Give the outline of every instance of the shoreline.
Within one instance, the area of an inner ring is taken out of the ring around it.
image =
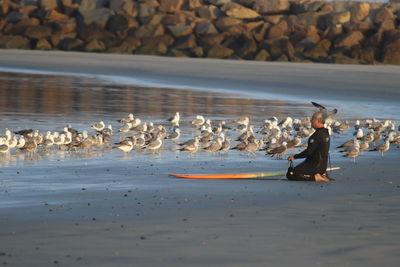
[[[82,73],[90,75],[102,75],[110,77],[119,77],[132,78],[146,83],[175,88],[221,89],[274,95],[297,100],[312,96],[318,99],[349,101],[349,98],[356,99],[363,101],[377,100],[395,102],[400,99],[400,91],[397,86],[400,82],[400,66],[340,65],[330,64],[306,63],[260,62],[232,60],[180,58],[134,55],[97,54],[93,53],[41,51],[21,50],[0,50],[1,68],[7,68],[58,73]],[[301,87],[301,96],[297,96]]]

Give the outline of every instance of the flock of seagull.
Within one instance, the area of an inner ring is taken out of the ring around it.
[[[60,150],[73,152],[80,150],[88,152],[99,147],[105,147],[122,150],[125,154],[133,151],[148,151],[156,153],[164,148],[166,141],[174,144],[173,149],[193,154],[199,151],[205,151],[213,154],[220,153],[225,153],[229,150],[237,150],[253,155],[258,151],[264,151],[268,156],[280,158],[292,148],[305,148],[307,144],[306,139],[313,134],[314,130],[311,126],[310,118],[296,119],[289,117],[279,120],[274,116],[264,121],[263,125],[257,127],[251,123],[249,118],[245,117],[230,121],[229,125],[224,121],[213,122],[201,115],[197,115],[193,120],[182,122],[189,124],[189,140],[179,140],[182,138],[180,129],[181,119],[178,111],[175,115],[162,124],[156,125],[152,122],[145,122],[131,114],[124,118],[117,120],[120,124],[116,132],[111,125],[106,126],[103,120],[92,125],[93,134],[86,130],[79,132],[69,124],[64,127],[62,131],[48,131],[42,134],[39,130],[27,129],[13,132],[7,128],[4,132],[4,136],[0,136],[0,156],[14,152],[33,154],[40,150]],[[354,160],[366,150],[384,153],[390,149],[391,144],[400,146],[400,127],[396,129],[395,121],[389,120],[382,121],[375,119],[368,119],[362,122],[358,120],[354,124],[354,137],[350,140],[337,147],[344,156]],[[330,117],[326,122],[325,126],[331,134],[339,134],[352,129],[348,121],[341,122]]]

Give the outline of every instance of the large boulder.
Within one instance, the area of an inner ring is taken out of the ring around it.
[[[65,21],[69,19],[69,17],[68,16],[57,11],[53,9],[49,11],[48,11],[46,15],[45,16],[45,23],[50,23],[60,21]]]
[[[64,21],[58,21],[53,23],[54,32],[61,33],[59,34],[64,34],[76,31],[77,27],[77,25],[76,18],[69,18],[68,20]]]
[[[389,43],[384,47],[383,52],[382,62],[385,64],[393,64],[400,65],[400,39],[396,40],[396,41]]]
[[[85,44],[82,40],[75,38],[64,38],[60,43],[60,49],[68,51],[78,51],[83,50]]]
[[[143,1],[145,2],[140,2],[139,5],[138,9],[139,9],[138,14],[140,17],[144,17],[153,16],[155,13],[156,15],[156,9],[158,6],[159,5],[158,2],[156,3],[153,1]]]
[[[182,6],[184,2],[183,0],[163,0],[161,1],[160,2],[159,11],[167,13],[171,13],[180,11]]]
[[[166,26],[172,25],[176,26],[174,25],[184,26],[189,24],[191,23],[186,23],[187,19],[186,15],[181,12],[180,13],[168,14],[162,16],[161,23]]]
[[[288,56],[294,53],[294,48],[292,44],[290,42],[288,37],[281,37],[283,38],[270,39],[260,42],[260,46],[262,49],[266,49],[274,60],[278,59],[282,54],[288,55]]]
[[[163,26],[159,24],[150,24],[146,25],[143,25],[138,28],[135,32],[134,37],[139,39],[153,37],[160,36],[165,34],[165,30]]]
[[[102,40],[110,38],[115,38],[115,36],[111,33],[107,31],[96,23],[92,23],[92,24],[83,26],[78,28],[78,30],[77,34],[78,38],[85,41],[86,42],[90,42],[93,40]]]
[[[271,57],[267,50],[263,49],[261,50],[255,55],[254,60],[259,61],[268,61],[272,58]]]
[[[376,24],[380,24],[384,21],[389,19],[393,20],[394,19],[394,15],[391,9],[388,8],[384,6],[380,8],[374,13],[373,20]]]
[[[21,36],[4,35],[0,35],[0,48],[13,49],[30,49],[31,47],[29,39],[25,37]]]
[[[235,51],[229,48],[218,45],[215,45],[209,49],[207,55],[208,58],[227,58],[233,55]]]
[[[35,39],[39,39],[49,37],[52,33],[52,29],[48,26],[42,25],[38,25],[40,26],[31,26],[26,29],[24,33],[24,35],[30,38]]]
[[[106,49],[106,45],[101,41],[97,40],[93,40],[87,44],[86,45],[83,50],[87,52],[104,52]]]
[[[271,26],[270,30],[269,28],[268,37],[269,39],[278,38],[287,35],[289,31],[288,24],[284,19],[283,21],[282,21],[275,25]]]
[[[50,50],[52,49],[52,45],[50,44],[48,40],[43,38],[43,39],[38,40],[38,42],[36,44],[35,49],[40,50]]]
[[[320,41],[315,45],[315,46],[308,49],[304,52],[303,51],[303,55],[314,60],[315,61],[324,62],[327,60],[328,56],[332,43],[328,39],[324,39]]]
[[[193,10],[194,9],[202,6],[202,4],[201,0],[187,0],[187,8],[188,6],[189,10]]]
[[[261,15],[252,9],[247,8],[241,5],[236,3],[231,2],[226,4],[221,7],[221,11],[225,12],[227,16],[239,19],[253,19],[259,17]]]
[[[350,10],[351,14],[351,18],[352,22],[359,22],[365,19],[369,14],[371,7],[369,3],[365,2],[359,2],[361,3],[356,3]]]
[[[255,0],[253,5],[253,9],[257,12],[263,14],[271,14],[284,13],[289,11],[290,5],[289,0]]]
[[[58,6],[58,0],[40,0],[40,4],[43,8],[53,10],[51,9],[56,9]]]
[[[180,37],[184,36],[189,35],[193,32],[193,30],[192,26],[188,25],[180,25],[174,26],[176,25],[169,25],[171,26],[167,26],[167,28],[171,33],[174,37]]]
[[[239,19],[228,17],[224,17],[219,19],[215,22],[216,27],[221,31],[226,31],[233,26],[238,25],[243,23],[243,21]]]
[[[128,54],[132,54],[137,48],[141,46],[141,41],[133,37],[129,37],[122,41],[122,43],[117,46],[109,48],[107,51],[107,52],[111,53]]]
[[[226,33],[222,33],[218,34],[204,35],[197,38],[198,42],[200,46],[205,46],[210,47],[215,45],[220,44],[226,39],[227,35]]]
[[[353,31],[355,32],[351,32],[343,34],[343,35],[336,40],[335,44],[335,48],[350,48],[353,46],[357,45],[364,39],[364,35],[359,31]]]
[[[197,23],[196,28],[195,26],[195,31],[198,36],[204,35],[217,34],[218,32],[214,25],[210,22],[206,21],[202,22]]]
[[[23,16],[24,17],[29,17],[33,12],[37,11],[38,7],[34,5],[25,5],[23,6],[22,6],[18,9],[19,11]]]
[[[126,14],[134,17],[138,15],[138,10],[136,5],[134,1],[130,0],[110,0],[109,3],[109,8],[113,10],[115,12],[121,12],[121,11]]]
[[[114,11],[110,9],[106,8],[97,8],[99,9],[89,10],[80,10],[81,16],[82,14],[84,24],[88,24],[95,23],[99,24],[102,27],[104,27],[111,16],[114,15]]]
[[[77,2],[79,5],[79,10],[93,10],[105,7],[107,5],[108,1],[109,0],[78,0]]]
[[[125,37],[127,32],[129,28],[129,21],[126,15],[118,14],[119,15],[115,15],[111,16],[106,25],[106,29],[111,32],[123,38],[124,37]]]
[[[198,17],[201,18],[208,20],[213,20],[220,16],[221,12],[218,7],[211,5],[207,5],[209,6],[202,6],[194,9]]]
[[[267,33],[270,27],[270,24],[266,22],[261,25],[261,26],[256,29],[252,30],[254,31],[252,32],[255,39],[255,40],[259,42],[265,39]]]
[[[4,30],[3,28],[4,33],[11,35],[22,35],[25,31],[27,27],[32,26],[36,26],[40,25],[40,20],[36,18],[24,18],[17,23],[15,24],[8,24],[4,23]]]
[[[177,39],[174,45],[174,48],[177,49],[192,49],[196,47],[197,47],[197,42],[196,38],[194,34],[189,34],[191,35],[181,37]]]

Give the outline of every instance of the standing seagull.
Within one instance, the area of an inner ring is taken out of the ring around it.
[[[383,153],[389,150],[390,146],[390,144],[389,140],[386,140],[385,143],[375,147],[375,148],[368,151],[377,151],[381,152],[382,157],[383,155]]]
[[[272,156],[270,157],[276,156],[274,155],[278,155],[278,158],[280,158],[283,153],[287,150],[287,142],[283,142],[281,146],[277,147],[274,149],[266,153]]]
[[[179,112],[176,112],[174,116],[168,119],[168,121],[170,121],[172,125],[179,125],[180,117],[180,116]]]
[[[126,153],[130,152],[132,150],[133,146],[133,145],[132,141],[128,140],[125,140],[119,143],[116,143],[114,147],[112,148],[117,148],[121,150]]]

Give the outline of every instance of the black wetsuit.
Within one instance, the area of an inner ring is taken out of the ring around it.
[[[313,181],[315,180],[314,175],[318,173],[321,174],[325,174],[327,168],[329,148],[330,144],[330,138],[328,130],[325,128],[318,128],[314,133],[308,140],[308,145],[307,149],[300,153],[294,155],[294,159],[306,158],[303,162],[298,165],[293,169],[288,171],[287,178],[291,180],[298,180]]]

